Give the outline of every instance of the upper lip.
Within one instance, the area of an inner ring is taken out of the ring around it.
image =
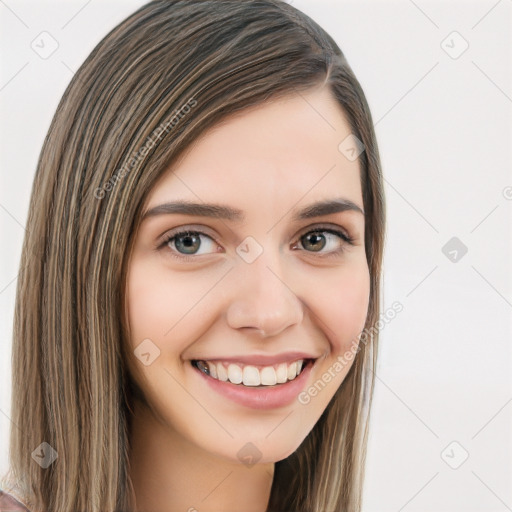
[[[320,356],[316,356],[303,352],[287,352],[273,355],[258,354],[250,355],[229,356],[201,357],[195,358],[192,360],[207,361],[223,361],[235,363],[238,362],[248,365],[257,365],[268,366],[285,362],[291,362],[299,360],[316,359]]]

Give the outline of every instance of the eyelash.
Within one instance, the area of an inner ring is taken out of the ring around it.
[[[200,255],[186,255],[175,252],[168,247],[169,243],[176,238],[186,235],[201,235],[209,238],[218,244],[215,238],[199,230],[185,229],[180,231],[168,233],[157,249],[163,251],[167,246],[169,255],[177,260],[186,262],[196,260]],[[316,233],[329,233],[338,236],[341,240],[347,244],[354,245],[354,238],[342,231],[331,227],[321,226],[315,226],[314,229],[310,229],[299,236],[297,243],[299,243],[301,238],[309,234]],[[319,254],[320,258],[340,257],[346,250],[343,246],[344,244],[339,249],[323,254]],[[316,253],[313,251],[305,251],[314,254]]]

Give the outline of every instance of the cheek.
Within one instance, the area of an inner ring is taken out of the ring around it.
[[[163,272],[160,266],[148,263],[134,262],[130,268],[127,285],[127,302],[126,307],[131,333],[131,343],[136,345],[145,338],[153,339],[163,348],[169,339],[177,340],[178,334],[186,324],[190,326],[190,322],[181,322],[192,317],[198,318],[196,311],[201,300],[211,285],[208,281],[192,279],[186,274]]]
[[[353,268],[344,270],[336,276],[332,275],[322,290],[318,288],[315,312],[325,326],[326,334],[332,345],[331,349],[336,353],[345,352],[353,343],[357,343],[357,337],[364,327],[369,305],[370,279],[368,268],[366,264]]]
[[[172,320],[168,314],[174,311],[173,297],[167,293],[165,284],[161,281],[159,282],[151,272],[151,267],[147,266],[134,264],[130,270],[127,289],[127,309],[131,331],[131,340],[133,345],[137,345],[142,339],[149,338],[153,339],[156,333],[164,334],[164,323],[167,324]],[[169,324],[166,329],[170,328]]]

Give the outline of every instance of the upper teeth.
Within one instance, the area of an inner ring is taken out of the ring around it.
[[[290,363],[283,363],[272,366],[265,366],[258,368],[255,366],[212,361],[198,361],[199,365],[204,367],[208,372],[210,376],[218,380],[225,381],[229,381],[235,384],[242,384],[248,386],[273,385],[287,382],[287,380],[293,380],[301,371],[304,360],[300,360]]]

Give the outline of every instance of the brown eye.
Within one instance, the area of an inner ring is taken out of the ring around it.
[[[321,250],[325,247],[326,243],[325,236],[318,233],[322,232],[313,232],[305,235],[301,238],[302,244],[304,248],[308,249],[308,248],[316,252]]]
[[[319,229],[311,230],[300,237],[300,243],[307,253],[318,253],[320,257],[338,256],[345,251],[346,244],[353,245],[354,239],[342,231],[331,228],[324,228],[320,227]],[[325,248],[329,249],[324,251]]]

